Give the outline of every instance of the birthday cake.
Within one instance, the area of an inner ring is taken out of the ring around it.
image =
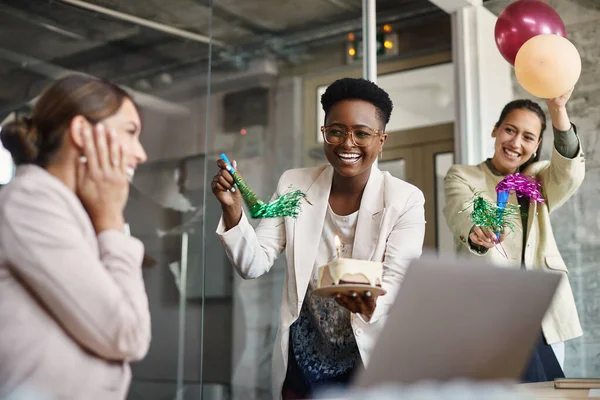
[[[343,284],[357,284],[381,287],[382,282],[383,266],[381,262],[343,258],[339,258],[332,261],[319,269],[319,273],[318,286],[319,288]]]

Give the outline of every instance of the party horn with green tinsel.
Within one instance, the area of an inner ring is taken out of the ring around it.
[[[306,200],[306,194],[299,190],[293,190],[283,194],[276,199],[268,203],[263,202],[250,188],[242,178],[235,170],[225,154],[221,154],[221,159],[227,164],[227,169],[231,174],[240,193],[249,211],[251,218],[263,218],[286,217],[296,218],[300,211],[300,204],[303,199]]]
[[[506,226],[513,233],[518,227],[516,220],[520,215],[520,206],[509,203],[505,203],[502,210],[496,205],[482,197],[479,193],[475,193],[473,198],[470,203],[461,213],[466,211],[472,207],[472,210],[469,216],[474,225],[491,230],[493,232],[502,232]]]

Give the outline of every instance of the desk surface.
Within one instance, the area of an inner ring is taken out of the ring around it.
[[[543,382],[539,383],[522,384],[518,386],[520,389],[534,396],[536,400],[562,400],[581,399],[588,398],[590,390],[588,389],[554,389],[554,382]]]

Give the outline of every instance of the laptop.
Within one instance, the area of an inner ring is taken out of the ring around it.
[[[454,379],[485,380],[519,380],[526,368],[540,333],[542,321],[562,277],[561,273],[522,270],[492,266],[482,261],[464,260],[452,255],[424,256],[410,265],[394,305],[390,310],[386,324],[374,347],[369,367],[357,376],[354,387],[365,388],[388,383],[408,384],[425,380],[446,381]]]

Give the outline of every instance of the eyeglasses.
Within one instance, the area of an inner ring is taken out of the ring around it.
[[[375,136],[381,135],[384,131],[382,130],[376,130],[363,126],[349,127],[339,124],[335,124],[327,126],[322,126],[321,129],[325,142],[332,145],[338,145],[344,142],[348,134],[350,134],[352,139],[353,144],[359,147],[366,147],[371,144]]]

